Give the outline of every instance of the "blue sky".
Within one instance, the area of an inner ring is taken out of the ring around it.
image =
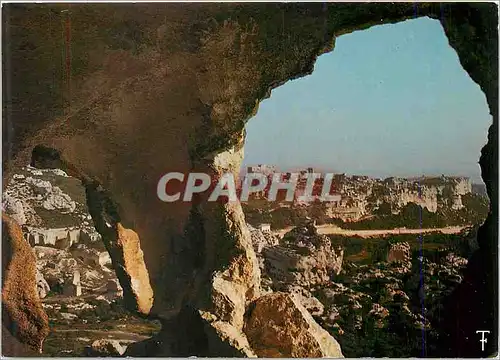
[[[487,130],[491,122],[485,96],[460,65],[456,52],[450,47],[439,22],[428,18],[419,18],[396,24],[378,26],[338,37],[333,51],[318,58],[312,75],[288,82],[272,91],[271,97],[261,103],[257,115],[247,123],[244,165],[264,163],[286,168],[312,166],[331,171],[374,176],[455,175],[469,176],[476,181],[480,180],[479,156],[481,147],[486,143]]]

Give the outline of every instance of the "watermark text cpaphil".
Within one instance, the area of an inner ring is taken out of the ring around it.
[[[331,202],[340,201],[340,195],[335,193],[333,184],[334,174],[330,173],[323,174],[317,173],[276,173],[268,175],[260,173],[248,173],[241,179],[236,179],[232,173],[225,173],[214,178],[204,173],[192,173],[186,174],[179,172],[168,172],[160,178],[157,185],[157,197],[164,202],[191,202],[196,193],[208,196],[207,201],[213,201],[244,202],[248,201],[252,194],[268,201]]]

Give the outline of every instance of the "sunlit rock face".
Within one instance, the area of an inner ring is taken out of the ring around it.
[[[38,289],[35,256],[28,243],[24,239],[20,226],[11,218],[4,214],[2,218],[2,263],[5,268],[2,274],[2,321],[5,328],[2,332],[7,331],[23,344],[27,345],[11,352],[12,341],[7,337],[2,336],[6,343],[3,349],[3,354],[11,356],[17,355],[19,350],[21,354],[29,354],[29,352],[41,352],[44,340],[49,331],[48,319],[41,305]]]
[[[332,276],[340,273],[343,259],[343,249],[333,249],[329,238],[325,235],[318,234],[314,225],[310,225],[297,227],[285,234],[281,245],[265,248],[263,252],[265,258],[264,265],[265,272],[273,281],[274,287],[282,289],[288,285],[296,285],[308,288],[318,285],[324,284],[329,282]]]
[[[4,8],[10,58],[4,69],[11,87],[5,100],[10,104],[5,113],[3,150],[4,179],[13,170],[30,162],[35,146],[42,145],[55,151],[34,152],[32,165],[40,167],[58,167],[84,180],[88,189],[97,184],[106,190],[113,211],[107,214],[111,228],[118,229],[117,224],[135,233],[134,248],[143,252],[145,266],[139,265],[145,291],[137,291],[133,305],[168,322],[177,317],[181,308],[206,311],[237,329],[241,326],[241,313],[259,294],[259,272],[240,206],[207,202],[203,196],[191,202],[164,203],[158,199],[156,189],[159,178],[167,172],[206,172],[217,177],[224,170],[239,169],[244,123],[256,110],[256,104],[269,94],[269,90],[288,80],[311,73],[316,56],[332,49],[335,36],[375,24],[400,21],[416,15],[415,4],[395,4],[163,4],[112,5],[102,4],[72,4],[69,15],[65,5],[12,5]],[[443,26],[465,69],[486,94],[495,123],[481,159],[483,174],[494,209],[479,241],[487,270],[495,269],[489,254],[497,254],[491,236],[496,230],[497,175],[492,164],[496,164],[497,88],[497,12],[494,5],[485,4],[418,5],[418,15],[442,19]],[[62,67],[67,55],[59,26],[46,25],[66,23],[68,15],[73,28],[69,68]],[[478,316],[470,315],[471,329],[483,328],[482,319],[492,319],[491,313]],[[126,273],[119,276],[123,290],[133,289],[131,277]],[[119,267],[125,248],[111,254],[115,268]],[[494,299],[489,295],[488,284],[484,299]],[[153,293],[148,292],[147,276]],[[65,76],[70,69],[71,83]],[[53,78],[68,80],[54,83]]]
[[[250,311],[248,320],[245,327],[245,332],[252,346],[259,357],[322,357],[339,358],[343,357],[340,346],[334,338],[317,324],[309,313],[293,295],[282,293],[274,293],[262,296],[253,305]]]

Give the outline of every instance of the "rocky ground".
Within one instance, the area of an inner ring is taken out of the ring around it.
[[[44,343],[44,356],[82,356],[121,355],[130,343],[144,340],[159,331],[160,327],[159,323],[134,316],[125,310],[123,303],[122,290],[116,278],[114,271],[110,269],[108,261],[103,265],[86,261],[81,254],[92,253],[93,249],[81,244],[74,249],[60,250],[48,247],[35,246],[34,250],[37,257],[37,267],[39,271],[38,285],[39,295],[42,299],[42,305],[49,318],[51,331]]]
[[[157,333],[161,327],[158,322],[143,319],[132,315],[124,309],[121,298],[104,294],[99,296],[65,297],[51,297],[44,299],[43,304],[44,309],[49,317],[51,331],[44,343],[43,356],[69,357],[88,356],[99,356],[122,355],[129,344],[147,339]]]
[[[334,248],[326,236],[318,234],[313,224],[295,228],[280,239],[270,234],[251,228],[252,238],[261,266],[263,286],[270,291],[286,290],[294,293],[296,297],[313,316],[316,321],[340,343],[344,357],[403,357],[429,355],[440,338],[439,329],[445,296],[449,294],[462,280],[462,272],[467,263],[467,259],[456,254],[447,246],[438,247],[432,251],[421,251],[413,249],[408,242],[400,242],[389,239],[380,239],[380,247],[384,255],[382,261],[362,264],[343,258],[344,249]]]
[[[97,235],[86,206],[85,190],[81,183],[78,179],[69,176],[63,171],[59,169],[38,169],[28,165],[12,176],[2,196],[2,209],[13,218],[18,224],[27,227],[50,228],[70,227],[75,226]]]

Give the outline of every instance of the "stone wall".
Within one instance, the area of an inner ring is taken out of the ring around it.
[[[97,239],[98,234],[91,233],[79,228],[59,228],[47,229],[26,227],[24,231],[24,236],[31,246],[40,245],[50,245],[61,249],[65,249],[77,243],[91,241],[91,242],[99,240]]]

